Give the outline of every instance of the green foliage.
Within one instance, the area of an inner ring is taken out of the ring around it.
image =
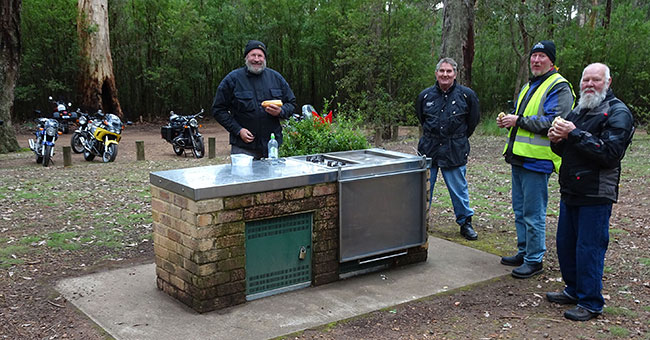
[[[418,93],[434,82],[433,71],[434,63],[430,56],[430,38],[433,32],[429,24],[432,13],[415,1],[404,2],[400,1],[360,1],[358,6],[346,13],[346,22],[336,31],[339,39],[338,51],[334,62],[337,88],[346,100],[345,106],[348,111],[358,111],[366,122],[378,127],[386,127],[397,123],[414,122],[412,118],[413,102]]]
[[[283,143],[280,148],[279,152],[282,157],[315,154],[329,152],[364,149],[369,148],[369,144],[363,133],[358,129],[353,127],[352,123],[344,118],[338,118],[336,122],[332,124],[324,123],[307,119],[300,121],[291,120],[284,129],[283,136]]]
[[[266,42],[268,66],[280,72],[288,81],[297,97],[298,106],[331,97],[337,92],[335,105],[365,124],[383,127],[395,124],[418,125],[413,113],[413,102],[419,92],[435,82],[434,70],[440,43],[442,11],[435,2],[418,0],[393,1],[357,0],[192,1],[182,0],[113,0],[108,3],[112,59],[121,105],[127,117],[133,120],[141,115],[150,120],[167,116],[170,109],[185,114],[210,107],[216,88],[227,73],[243,65],[243,47],[250,38]],[[650,34],[650,3],[628,0],[614,2],[608,27],[603,23],[604,8],[584,1],[566,0],[548,2],[532,1],[491,0],[477,2],[475,17],[474,56],[471,87],[477,92],[483,112],[504,111],[528,76],[528,50],[536,40],[553,39],[557,46],[557,67],[577,90],[582,69],[591,62],[605,62],[611,67],[614,91],[632,110],[639,124],[646,125],[650,122],[650,62],[645,56],[650,55],[650,44],[642,43]],[[47,96],[64,97],[74,103],[78,77],[79,51],[76,28],[77,0],[31,0],[23,2],[21,27],[22,33],[22,62],[16,92],[14,117],[24,121],[32,117],[33,108],[49,111]]]
[[[43,113],[51,111],[51,104],[47,101],[50,95],[57,99],[61,98],[67,101],[74,101],[78,74],[79,55],[78,40],[76,29],[77,0],[31,0],[23,2],[21,17],[22,53],[20,72],[15,91],[15,110],[14,115],[23,119],[33,117],[33,109],[40,109]]]

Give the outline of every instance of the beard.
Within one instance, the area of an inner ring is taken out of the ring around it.
[[[593,109],[600,105],[605,98],[607,92],[607,88],[603,88],[602,92],[590,93],[585,93],[585,91],[581,89],[580,92],[580,98],[578,104],[581,108]]]
[[[247,60],[245,60],[245,64],[249,72],[255,74],[261,74],[264,70],[266,67],[266,63],[265,59],[262,63],[262,65],[253,65]]]

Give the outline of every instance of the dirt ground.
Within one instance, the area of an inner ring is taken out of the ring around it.
[[[194,159],[192,155],[175,156],[170,145],[160,138],[159,124],[138,124],[125,129],[115,164],[102,165],[100,160],[86,163],[81,155],[73,155],[73,167],[63,168],[61,147],[69,143],[69,135],[63,135],[58,142],[54,166],[44,171],[29,152],[0,156],[0,280],[0,339],[104,339],[111,338],[52,288],[60,278],[153,262],[153,247],[148,238],[151,232],[150,221],[143,217],[132,230],[114,220],[111,228],[120,230],[122,247],[101,246],[88,240],[80,249],[50,246],[53,237],[38,239],[34,235],[100,227],[88,221],[99,218],[110,219],[109,211],[120,208],[106,199],[121,195],[126,198],[117,204],[130,207],[129,215],[147,214],[150,210],[146,192],[129,192],[129,183],[135,188],[147,187],[149,171],[225,162],[229,151],[226,132],[214,122],[205,121],[201,130],[207,143],[209,137],[216,137],[217,160]],[[621,198],[613,213],[604,285],[607,308],[601,317],[585,323],[570,322],[561,316],[566,307],[548,303],[544,298],[544,292],[563,289],[557,261],[554,236],[557,216],[551,208],[547,221],[547,251],[544,273],[528,280],[517,280],[508,276],[430,297],[292,335],[287,339],[594,339],[625,338],[650,339],[650,220],[647,215],[650,192],[647,176],[638,177],[628,171],[621,181]],[[503,255],[514,251],[514,231],[510,212],[505,212],[502,221],[493,218],[493,204],[509,205],[509,193],[474,193],[473,188],[488,180],[478,176],[477,171],[507,176],[508,170],[500,156],[501,138],[472,136],[472,157],[468,166],[468,178],[476,212],[475,221],[480,240],[470,243],[461,239],[453,222],[450,208],[435,204],[429,213],[430,229],[433,235]],[[28,195],[27,186],[34,183],[51,183],[49,189],[64,193],[81,192],[72,198],[62,194],[56,203]],[[417,138],[403,134],[399,141],[384,144],[385,148],[410,153],[417,144]],[[144,140],[147,162],[135,162],[135,141]],[[513,248],[494,247],[490,240],[507,238]],[[639,134],[646,148],[635,152],[647,155],[648,135]],[[20,146],[26,147],[29,134],[18,135]],[[111,195],[90,199],[85,196],[99,195],[99,191]],[[86,215],[77,208],[83,204],[91,213]],[[121,176],[124,182],[119,186],[111,184]],[[39,180],[39,176],[50,176],[50,181]],[[549,205],[557,203],[557,192],[554,197]]]

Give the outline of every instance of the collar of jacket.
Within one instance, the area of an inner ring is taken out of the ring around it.
[[[533,76],[529,78],[529,83],[532,84],[537,82],[542,83],[542,82],[553,74],[557,73],[557,72],[554,68],[542,75],[538,76]]]
[[[436,80],[435,86],[437,90],[441,93],[445,93],[443,94],[449,93],[455,88],[457,83],[455,79],[454,82],[449,88],[447,91],[443,91],[439,85],[437,81]]]
[[[245,71],[247,76],[250,77],[257,77],[262,75],[266,70],[266,68],[265,67],[263,71],[258,74],[252,73],[248,70],[247,66],[244,66]]]

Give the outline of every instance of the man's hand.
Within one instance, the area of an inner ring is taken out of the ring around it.
[[[555,121],[552,127],[548,131],[547,135],[551,142],[557,143],[564,139],[568,139],[568,134],[576,128],[573,122],[564,120],[560,121]]]
[[[497,126],[500,128],[509,128],[515,126],[517,121],[518,117],[517,115],[507,114],[501,117],[497,117]]]
[[[265,111],[269,114],[275,117],[278,117],[281,113],[281,107],[273,104],[271,104],[265,107]]]
[[[255,138],[255,137],[248,129],[244,128],[242,128],[239,133],[240,138],[246,143],[251,143]]]

